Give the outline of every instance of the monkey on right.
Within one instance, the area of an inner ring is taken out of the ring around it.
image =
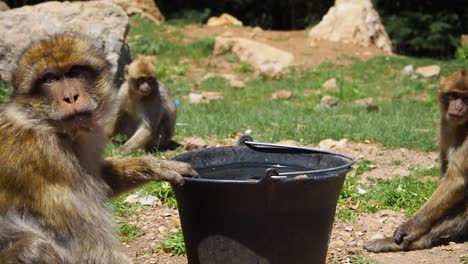
[[[123,146],[119,148],[119,152],[128,152],[140,149],[150,150],[153,149],[166,149],[169,145],[175,130],[176,120],[176,106],[173,98],[166,87],[156,77],[156,69],[151,60],[146,57],[139,57],[130,64],[125,66],[125,81],[119,90],[118,95],[119,109],[116,123],[111,125],[112,127],[107,129],[106,133],[110,135],[122,134],[127,136],[128,139]]]
[[[440,170],[439,185],[428,201],[406,222],[399,226],[391,237],[371,241],[364,245],[365,249],[372,252],[384,252],[423,249],[447,243],[451,241],[462,241],[468,239],[468,73],[462,69],[446,77],[441,77],[438,94],[440,113]]]

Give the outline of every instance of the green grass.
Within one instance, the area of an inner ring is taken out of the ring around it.
[[[176,138],[195,136],[207,137],[215,135],[221,138],[250,129],[255,140],[272,141],[287,139],[302,139],[306,143],[316,143],[326,138],[340,139],[345,137],[357,141],[369,139],[390,147],[403,147],[426,151],[435,150],[438,118],[438,110],[436,96],[438,78],[429,78],[402,76],[401,71],[404,66],[411,64],[415,67],[436,64],[441,66],[443,76],[461,67],[468,68],[468,63],[465,59],[445,61],[397,56],[378,56],[366,61],[344,55],[343,60],[354,61],[349,65],[337,65],[330,63],[324,63],[315,68],[301,69],[289,69],[280,81],[253,77],[253,70],[251,64],[238,62],[232,54],[222,54],[229,62],[238,64],[233,70],[243,76],[248,76],[245,89],[232,89],[225,80],[210,79],[203,82],[201,86],[205,90],[222,92],[225,100],[204,104],[193,105],[187,102],[187,96],[194,87],[198,88],[196,81],[186,75],[187,69],[182,58],[198,65],[200,59],[211,55],[214,41],[214,35],[188,44],[183,44],[184,35],[173,33],[179,31],[150,23],[136,16],[134,27],[130,31],[131,47],[134,53],[158,54],[158,75],[166,82],[174,96],[181,101],[178,111],[178,122],[190,125],[177,127]],[[338,97],[341,102],[336,108],[320,110],[316,107],[323,95],[332,95]],[[352,102],[366,97],[372,97],[378,100],[379,110],[370,112]],[[283,89],[293,91],[293,97],[288,100],[271,100],[271,94]],[[337,92],[326,92],[321,85],[330,78],[337,78]],[[203,65],[205,72],[210,72],[214,66]],[[430,96],[427,100],[416,100],[426,95]],[[296,129],[297,125],[305,126],[302,130]]]
[[[158,197],[162,202],[162,203],[174,208],[178,207],[177,206],[175,196],[169,183],[167,182],[152,182],[142,187],[142,191],[148,195],[150,195]]]
[[[126,199],[127,195],[122,195],[118,197],[113,199],[112,198],[111,205],[113,209],[114,215],[122,217],[124,217],[132,215],[135,211],[135,207],[130,204],[127,202],[125,202],[125,197]]]
[[[141,236],[142,236],[146,233],[138,227],[133,225],[123,224],[125,225],[120,226],[119,229],[120,234],[119,236],[121,241],[124,242],[130,242]]]
[[[253,139],[260,141],[274,142],[285,139],[304,139],[304,143],[317,143],[326,138],[340,139],[345,138],[356,141],[371,139],[382,143],[386,146],[396,146],[426,150],[434,150],[436,145],[436,131],[438,112],[435,106],[418,102],[388,102],[381,104],[381,111],[368,113],[363,107],[348,105],[342,105],[332,109],[318,110],[314,109],[316,105],[313,100],[300,102],[293,98],[287,101],[253,98],[246,93],[244,98],[240,96],[231,100],[225,96],[225,100],[208,104],[191,105],[182,103],[179,108],[178,122],[189,124],[185,126],[177,127],[177,134],[182,137],[216,135],[221,138],[226,138],[229,134],[241,132],[251,128]],[[298,130],[297,125],[303,125],[304,129]]]
[[[253,67],[250,63],[246,62],[240,62],[238,67],[237,70],[238,72],[243,73],[253,73],[254,71]]]
[[[468,254],[461,256],[460,259],[462,264],[468,264]]]
[[[438,167],[434,167],[432,168],[425,169],[421,168],[414,168],[412,169],[417,177],[429,176],[438,177],[440,174],[440,170]]]
[[[424,204],[437,187],[437,183],[435,180],[424,182],[414,177],[401,177],[390,180],[376,180],[377,185],[368,193],[366,198],[368,202],[365,209],[366,211],[375,212],[382,209],[391,209],[396,211],[403,210],[407,216],[411,215]]]
[[[364,193],[359,191],[359,185],[358,176],[348,176],[345,180],[344,186],[340,195],[338,204],[337,217],[341,219],[348,220],[353,218],[355,214],[363,212],[372,213],[385,209],[389,209],[397,211],[404,211],[405,215],[410,216],[423,205],[435,190],[437,186],[437,182],[435,179],[429,180],[420,179],[418,176],[410,176],[386,180],[377,179],[379,180],[368,179],[375,184],[367,188]],[[349,209],[344,205],[349,204],[358,205],[356,209]]]
[[[361,175],[365,172],[367,172],[372,170],[375,168],[375,164],[368,160],[363,160],[359,162],[358,165],[357,169],[355,170],[355,174],[356,176]]]
[[[384,146],[403,147],[427,151],[436,149],[437,124],[439,115],[436,97],[437,78],[411,80],[409,77],[400,77],[400,71],[406,64],[425,65],[436,61],[419,60],[407,58],[393,58],[377,57],[367,62],[361,62],[348,66],[338,66],[324,63],[316,69],[292,70],[283,78],[277,81],[255,78],[249,78],[245,89],[232,89],[225,80],[214,78],[204,81],[202,87],[210,91],[218,91],[224,93],[224,100],[205,104],[192,105],[183,100],[179,108],[179,121],[190,125],[177,128],[177,135],[182,137],[215,135],[224,139],[227,135],[251,129],[254,140],[275,141],[286,139],[303,139],[307,143],[316,143],[326,138],[340,139],[345,137],[357,141],[369,139],[382,142]],[[338,81],[338,93],[332,94],[341,100],[340,106],[330,109],[318,110],[316,107],[322,96],[328,94],[321,86],[323,82],[332,77],[336,77]],[[354,100],[368,97],[380,98],[380,111],[368,112],[364,107],[354,104]],[[189,81],[176,82],[171,85],[177,98],[184,98],[194,84]],[[282,89],[287,89],[293,92],[293,97],[289,100],[271,100],[271,94]],[[441,62],[443,71],[459,67],[460,61]],[[429,94],[429,100],[423,101],[413,99],[424,94]],[[298,124],[306,126],[303,130],[296,130]]]
[[[167,239],[161,243],[160,248],[163,252],[170,253],[181,256],[182,255],[186,255],[186,250],[184,242],[183,235],[181,230],[179,230],[175,232],[170,232]]]
[[[369,261],[365,260],[362,256],[353,255],[355,256],[350,256],[349,261],[350,264],[378,264],[378,263],[373,261]]]
[[[168,32],[166,26],[158,25],[150,22],[137,16],[134,19],[134,25],[129,33],[129,45],[134,54],[159,55],[161,58],[170,59],[175,65],[181,57],[192,58],[208,57],[212,52],[215,36],[213,35],[192,42],[188,44],[183,44],[183,35],[177,31]]]

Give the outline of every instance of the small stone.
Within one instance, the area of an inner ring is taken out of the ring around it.
[[[352,227],[348,227],[348,226],[344,228],[344,230],[349,232],[353,230],[353,228]]]
[[[346,243],[344,241],[340,240],[335,240],[331,242],[330,243],[329,247],[332,248],[336,248],[345,247],[346,245]]]
[[[155,196],[144,196],[139,199],[139,203],[144,206],[149,206],[162,205],[162,202]]]
[[[162,216],[164,217],[168,217],[172,215],[171,213],[163,213]]]
[[[323,86],[324,90],[328,92],[336,92],[337,86],[337,81],[335,77],[324,82],[322,86]]]
[[[180,142],[179,142],[185,149],[190,151],[191,150],[201,149],[207,147],[207,144],[203,138],[199,137],[188,137],[190,138],[185,138]]]
[[[337,106],[339,103],[339,99],[335,97],[326,95],[327,96],[323,96],[321,100],[320,105],[329,106],[327,107]]]
[[[419,67],[416,69],[416,73],[426,78],[437,76],[440,74],[440,66],[436,65],[429,65],[431,66]]]
[[[354,255],[358,253],[359,252],[359,248],[355,247],[351,247],[353,248],[347,248],[346,251],[349,255],[350,254]]]
[[[262,28],[257,26],[258,27],[255,27],[249,35],[249,38],[253,39],[263,31]]]
[[[291,98],[292,94],[292,92],[287,90],[281,90],[277,92],[272,94],[272,99],[287,99]]]
[[[133,195],[129,195],[125,200],[125,202],[133,204],[137,203],[139,199],[139,196],[136,194],[131,194]]]
[[[230,82],[230,86],[234,88],[242,89],[245,88],[246,85],[245,82],[244,82],[240,80],[231,80]]]
[[[402,74],[405,75],[409,75],[413,73],[414,71],[414,66],[410,64],[411,65],[406,65],[402,70]]]
[[[223,25],[232,26],[242,26],[243,24],[242,22],[233,16],[229,14],[225,13],[218,17],[210,17],[207,22],[207,26],[225,26]]]
[[[225,98],[221,92],[202,92],[200,93],[190,93],[189,96],[189,102],[193,104],[203,103],[207,103],[214,100],[221,100]]]
[[[348,140],[346,139],[342,139],[338,141],[331,139],[325,139],[320,142],[318,146],[319,146],[320,149],[337,149],[335,148],[343,149],[347,148],[348,144]]]
[[[355,104],[362,106],[366,106],[364,107],[374,104],[374,99],[371,97],[366,97],[368,98],[359,99],[355,101]]]
[[[159,226],[158,228],[158,232],[161,233],[165,233],[167,230],[168,229],[164,226]]]

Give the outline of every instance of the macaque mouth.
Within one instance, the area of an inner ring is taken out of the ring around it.
[[[68,122],[90,122],[93,116],[91,111],[81,111],[83,112],[78,112],[68,115],[64,118],[63,117],[63,121]]]

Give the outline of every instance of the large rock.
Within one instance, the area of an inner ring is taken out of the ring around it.
[[[222,15],[218,17],[214,16],[215,17],[210,17],[207,22],[207,26],[225,26],[223,25],[232,26],[242,26],[243,24],[242,22],[230,14],[224,13]]]
[[[16,63],[21,52],[33,41],[43,39],[50,35],[65,33],[75,33],[88,36],[101,45],[111,66],[117,85],[123,80],[123,66],[131,61],[131,54],[125,42],[129,26],[128,17],[120,6],[104,1],[92,1],[90,2],[48,2],[32,6],[25,6],[0,13],[0,79],[10,82],[12,69]]]
[[[308,36],[334,41],[347,42],[357,44],[366,47],[373,45],[389,53],[393,52],[391,42],[381,22],[379,15],[372,5],[371,0],[336,0],[335,5],[331,7],[320,23],[311,29]]]
[[[242,62],[250,62],[254,68],[256,73],[260,76],[275,79],[280,78],[284,70],[292,64],[294,60],[294,56],[292,53],[281,50],[263,43],[243,38],[218,36],[215,40],[214,49],[214,54],[216,55],[226,51],[232,50],[232,52],[236,54]]]
[[[154,0],[106,0],[109,1],[113,1],[123,8],[128,15],[139,14],[143,17],[155,23],[160,24],[164,23],[165,19],[159,9],[156,5]]]

